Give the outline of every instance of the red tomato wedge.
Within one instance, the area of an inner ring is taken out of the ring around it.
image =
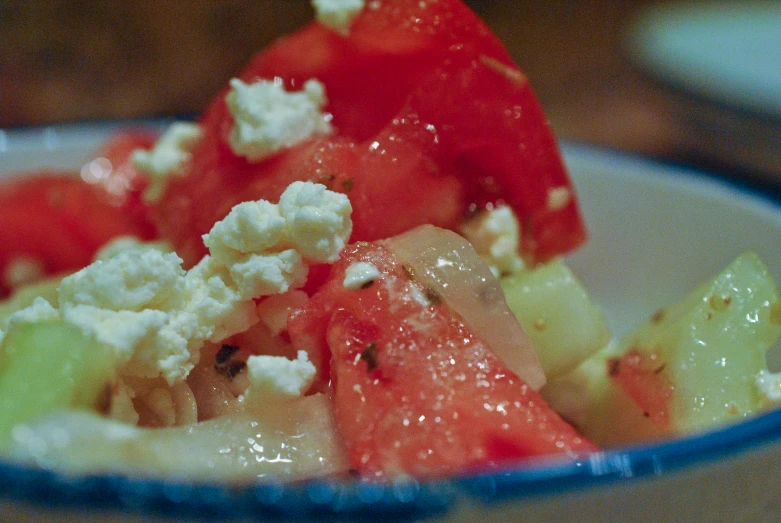
[[[10,263],[19,260],[30,260],[41,266],[45,274],[50,274],[79,269],[90,263],[96,250],[111,238],[121,235],[131,235],[146,239],[151,237],[148,224],[140,223],[111,201],[111,197],[102,189],[86,183],[73,173],[38,172],[0,185],[0,243],[3,247],[0,251],[0,273],[4,274]],[[7,293],[10,289],[0,282],[0,294]]]
[[[555,454],[571,456],[597,449],[552,410],[538,393],[505,367],[485,342],[473,334],[459,316],[420,286],[384,245],[363,243],[348,247],[333,268],[330,278],[302,309],[291,315],[288,326],[295,345],[299,333],[308,332],[307,343],[318,340],[323,350],[332,352],[331,367],[337,424],[346,444],[350,466],[363,475],[373,477],[405,473],[424,478],[495,466],[530,457]],[[358,288],[345,288],[345,270],[356,262],[371,263],[382,275]]]
[[[192,264],[205,253],[200,237],[236,203],[250,199],[277,200],[284,188],[294,180],[312,180],[349,195],[353,205],[353,241],[383,239],[425,223],[455,230],[468,212],[501,202],[511,205],[519,217],[523,232],[520,249],[529,262],[538,262],[573,250],[585,240],[586,234],[573,189],[563,165],[553,133],[530,86],[499,41],[475,15],[458,0],[378,0],[362,11],[347,36],[341,36],[315,22],[280,40],[254,58],[239,77],[246,82],[279,78],[289,90],[300,89],[305,81],[314,78],[324,83],[336,133],[330,137],[298,144],[265,161],[251,162],[234,154],[227,143],[234,121],[225,104],[226,90],[218,94],[201,119],[206,136],[195,149],[185,177],[172,183],[154,213],[163,235],[176,243],[178,251]]]

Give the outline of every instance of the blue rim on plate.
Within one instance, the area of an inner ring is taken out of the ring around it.
[[[0,463],[0,493],[3,497],[53,507],[72,506],[108,509],[115,511],[149,512],[180,517],[222,519],[249,517],[260,519],[304,520],[342,518],[383,520],[416,519],[444,514],[460,502],[459,497],[465,495],[480,503],[493,504],[508,500],[519,501],[536,496],[548,496],[670,473],[738,454],[760,446],[781,440],[781,411],[773,411],[722,429],[668,442],[598,452],[580,460],[548,464],[543,462],[504,470],[443,480],[419,481],[405,479],[383,484],[358,481],[314,480],[296,484],[271,483],[241,486],[197,484],[183,482],[139,479],[113,475],[70,477],[50,471],[8,463]]]
[[[283,519],[414,519],[444,515],[466,501],[487,505],[576,492],[622,482],[665,475],[733,456],[764,446],[781,442],[781,410],[777,410],[716,430],[680,439],[597,452],[576,461],[544,461],[522,464],[506,469],[440,480],[418,481],[406,478],[386,483],[321,479],[290,484],[272,483],[253,485],[193,484],[176,480],[151,480],[112,475],[73,477],[35,467],[0,461],[0,499],[6,502],[15,500],[43,507],[86,507],[121,512],[147,513],[168,516],[219,519],[249,518],[278,520]],[[743,183],[725,180],[715,175],[670,166],[618,152],[597,149],[584,145],[568,143],[562,146],[566,159],[597,164],[604,162],[656,172],[663,176],[698,180],[729,191],[745,194],[759,205],[770,206],[781,218],[781,195],[771,190],[760,191]],[[6,148],[0,147],[0,161],[9,144],[26,135],[41,140],[47,130],[4,131]],[[89,139],[104,137],[106,132],[116,128],[113,123],[87,127]],[[67,142],[70,133],[85,131],[78,126],[50,128]]]

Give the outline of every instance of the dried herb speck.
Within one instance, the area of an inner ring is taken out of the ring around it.
[[[613,358],[609,360],[608,361],[608,372],[609,376],[616,376],[618,373],[620,364],[620,360],[617,358]]]
[[[426,287],[424,292],[426,297],[432,305],[436,305],[442,303],[443,299],[439,293],[434,289],[430,287]]]
[[[370,342],[360,354],[360,359],[366,362],[369,373],[378,367],[378,360],[377,345],[375,342]]]
[[[215,365],[223,365],[228,363],[231,359],[234,354],[239,350],[238,346],[223,344],[215,356]]]
[[[239,350],[238,346],[223,344],[218,352],[216,353],[214,367],[216,372],[231,380],[246,367],[246,362],[232,359],[233,355]]]

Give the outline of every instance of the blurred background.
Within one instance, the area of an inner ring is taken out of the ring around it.
[[[0,128],[101,119],[134,118],[196,114],[231,75],[235,74],[255,51],[314,17],[309,0],[184,0],[107,2],[103,0],[0,0]],[[633,64],[626,37],[640,15],[664,3],[645,0],[550,0],[543,2],[524,0],[470,0],[466,1],[500,37],[531,80],[558,136],[679,162],[758,177],[774,171],[781,163],[772,151],[781,149],[781,140],[770,138],[771,157],[758,166],[744,161],[757,155],[750,148],[725,155],[722,146],[712,142],[712,132],[692,125],[691,114],[704,114],[697,96],[683,95]]]

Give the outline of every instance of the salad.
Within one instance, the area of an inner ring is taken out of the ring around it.
[[[0,305],[0,450],[9,459],[75,473],[107,472],[239,482],[271,477],[286,480],[355,474],[365,478],[435,477],[503,467],[534,459],[572,459],[603,447],[685,435],[755,415],[781,400],[781,377],[768,371],[764,355],[781,334],[781,303],[775,283],[757,255],[745,253],[682,301],[656,313],[627,335],[614,341],[599,308],[561,258],[586,242],[586,227],[552,132],[528,82],[496,37],[459,0],[314,0],[318,19],[259,53],[214,99],[196,122],[175,122],[162,134],[132,129],[114,134],[79,173],[34,172],[7,183],[0,193],[0,266],[6,298]]]

